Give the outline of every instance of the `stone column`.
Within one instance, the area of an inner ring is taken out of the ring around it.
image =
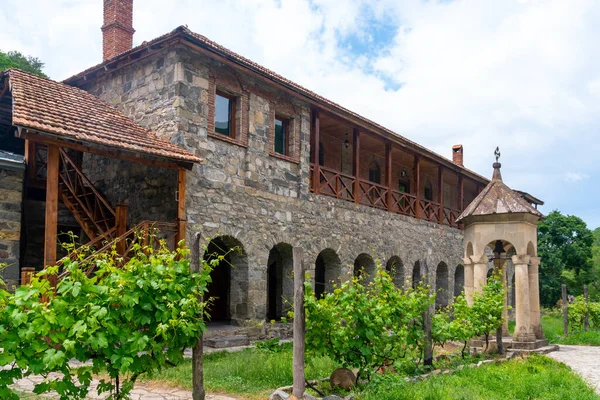
[[[494,273],[501,272],[502,276],[502,283],[504,294],[504,304],[502,314],[503,321],[502,328],[502,333],[503,337],[511,336],[508,327],[508,293],[507,289],[506,266],[506,259],[498,258],[494,260]]]
[[[473,303],[474,277],[474,265],[469,257],[465,257],[463,260],[465,270],[464,283],[464,289],[466,300],[470,307]]]
[[[477,293],[481,294],[483,292],[483,288],[487,285],[487,281],[488,259],[485,254],[479,257],[475,256],[471,256],[472,261],[474,265],[474,294]]]
[[[539,280],[539,275],[538,270],[540,261],[540,257],[530,257],[530,264],[528,270],[530,314],[530,323],[536,338],[537,339],[544,339],[544,335],[542,330],[540,318]]]
[[[526,255],[516,255],[512,257],[515,269],[516,311],[516,323],[513,338],[514,341],[521,342],[535,342],[535,336],[531,328],[530,315],[530,302],[528,266],[530,257]]]

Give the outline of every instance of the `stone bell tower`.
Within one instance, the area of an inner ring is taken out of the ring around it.
[[[507,340],[511,348],[532,350],[548,345],[541,328],[540,317],[539,285],[538,270],[540,259],[537,255],[537,222],[544,217],[538,210],[534,208],[519,194],[503,183],[500,170],[502,165],[498,162],[501,153],[497,147],[492,180],[456,220],[464,224],[464,240],[465,290],[469,303],[472,304],[473,294],[480,293],[487,282],[488,263],[493,260],[496,268],[503,270],[508,251],[516,253],[511,259],[515,266],[516,324],[512,339]],[[485,252],[488,246],[495,256],[488,257]],[[504,284],[506,288],[506,274],[503,274]],[[504,317],[507,312],[505,300]],[[507,335],[508,331],[506,326],[503,330]]]

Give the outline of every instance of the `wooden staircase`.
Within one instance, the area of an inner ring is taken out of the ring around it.
[[[59,186],[59,194],[60,198],[65,205],[71,212],[91,241],[101,237],[106,240],[113,239],[115,235],[116,213],[109,203],[98,191],[70,157],[64,149],[60,149]]]

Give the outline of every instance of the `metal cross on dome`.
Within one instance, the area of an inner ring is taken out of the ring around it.
[[[495,150],[494,154],[496,158],[496,161],[497,163],[501,155],[498,145]]]

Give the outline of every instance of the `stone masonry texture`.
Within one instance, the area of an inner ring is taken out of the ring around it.
[[[19,277],[19,265],[21,225],[22,205],[22,196],[24,169],[17,170],[0,168],[0,264],[6,264],[6,267],[0,275],[9,288],[18,283]]]
[[[232,322],[239,324],[265,319],[267,312],[267,268],[269,253],[274,246],[283,243],[304,248],[304,266],[314,279],[315,262],[320,252],[329,249],[339,256],[342,278],[349,275],[357,255],[364,253],[380,259],[383,265],[394,255],[401,259],[403,277],[410,279],[415,264],[431,276],[435,276],[437,264],[444,262],[448,267],[448,290],[454,289],[454,274],[463,254],[462,244],[463,234],[460,230],[348,202],[309,193],[309,175],[311,112],[309,105],[264,83],[187,48],[176,46],[157,53],[126,67],[89,79],[83,88],[115,106],[137,122],[204,159],[203,163],[187,173],[186,199],[188,235],[199,230],[206,239],[229,235],[242,250],[231,271],[230,314]],[[88,156],[84,161],[84,169],[94,182],[99,183],[107,197],[120,201],[137,196],[145,190],[156,208],[149,207],[147,202],[130,202],[129,213],[137,218],[174,221],[174,179],[168,171],[157,168],[128,166],[119,161]],[[216,90],[223,90],[238,97],[236,112],[237,139],[223,138],[215,132],[210,111]],[[272,155],[273,115],[282,115],[291,120],[293,145],[292,157],[284,158]],[[435,279],[428,280],[435,287]]]

